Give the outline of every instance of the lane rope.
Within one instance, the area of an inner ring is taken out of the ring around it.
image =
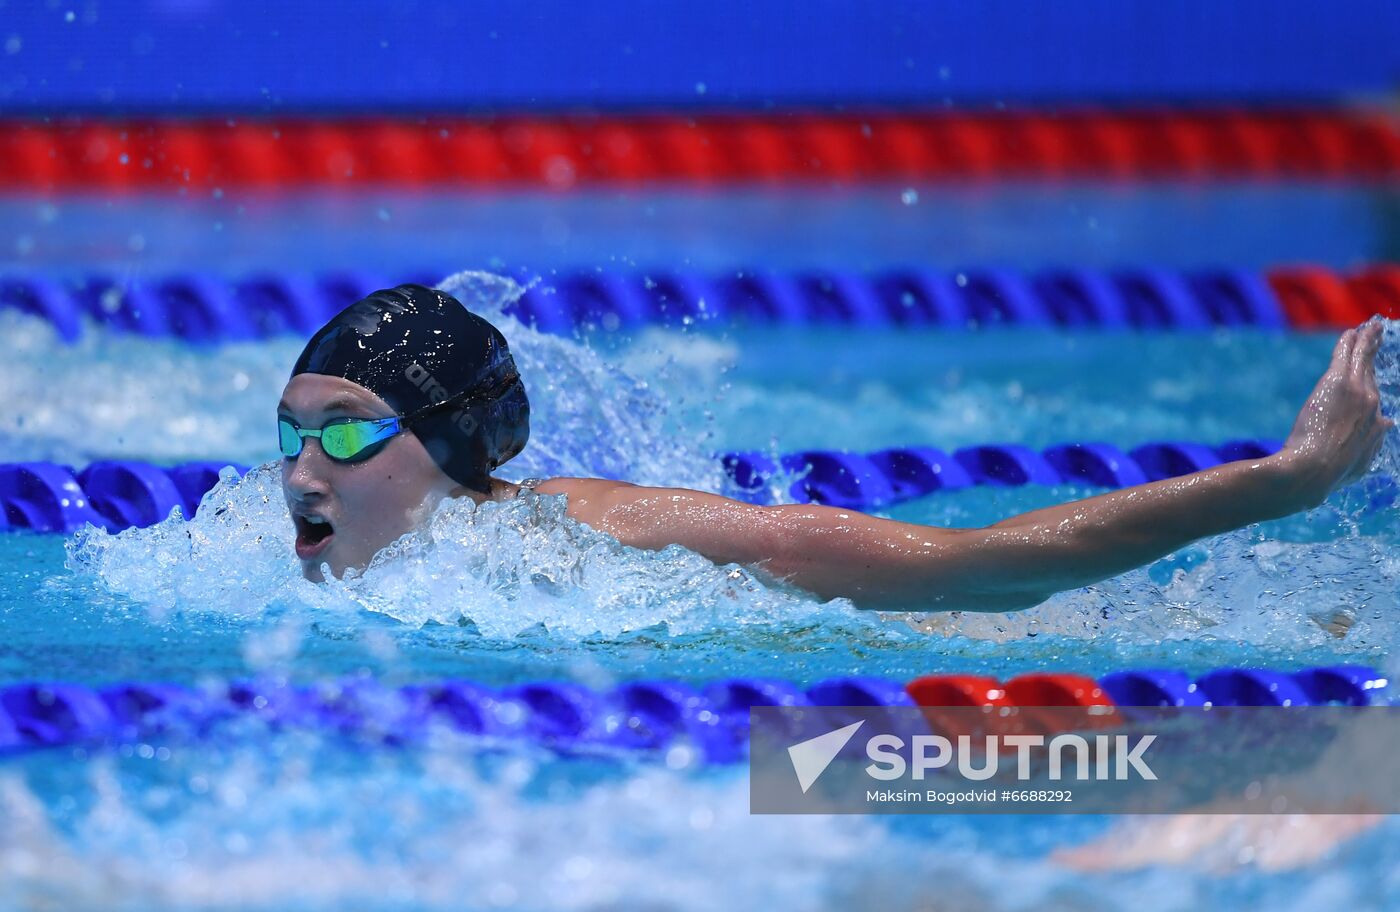
[[[720,275],[665,270],[629,273],[572,272],[549,278],[531,288],[506,311],[528,325],[553,334],[624,331],[647,325],[742,324],[832,326],[870,328],[928,327],[952,331],[1007,326],[1062,330],[1206,331],[1219,327],[1324,330],[1351,327],[1374,315],[1400,319],[1400,265],[1380,264],[1343,273],[1318,267],[1281,267],[1263,272],[1229,269],[1182,271],[1154,268],[1099,270],[1063,268],[1026,273],[1005,269],[931,270],[909,268],[867,274],[845,271],[778,272],[742,271]],[[39,275],[0,275],[0,309],[13,309],[46,319],[66,341],[77,341],[87,324],[154,338],[173,337],[195,344],[239,342],[291,334],[308,336],[342,308],[375,290],[414,280],[433,286],[445,274],[390,277],[363,271],[312,275],[265,273],[232,280],[212,274],[194,273],[122,279],[97,274],[66,282]]]
[[[237,118],[158,120],[57,119],[0,121],[0,191],[269,188],[295,185],[524,186],[564,191],[580,186],[680,181],[704,184],[727,182],[849,184],[866,181],[1030,178],[1052,180],[1095,178],[1120,180],[1307,179],[1390,180],[1400,174],[1400,125],[1384,111],[1329,109],[1217,110],[907,112],[561,116],[279,119]]]
[[[72,683],[30,682],[0,687],[0,755],[82,744],[125,744],[166,736],[202,736],[239,717],[256,719],[275,729],[309,729],[381,743],[400,744],[421,740],[437,725],[496,745],[529,743],[566,753],[659,756],[680,745],[690,746],[705,763],[733,763],[746,757],[750,706],[881,707],[1143,707],[1383,705],[1389,701],[1387,679],[1373,668],[1340,664],[1288,672],[1250,668],[1225,668],[1194,677],[1177,669],[1121,670],[1098,679],[1067,673],[1030,673],[1004,681],[981,675],[927,675],[905,683],[873,676],[826,679],[806,688],[778,679],[734,678],[701,686],[665,680],[627,683],[602,692],[571,682],[544,681],[497,688],[459,679],[391,688],[366,677],[304,687],[270,680],[237,681],[202,690],[168,683],[132,682],[95,687]],[[925,714],[935,729],[938,715]]]

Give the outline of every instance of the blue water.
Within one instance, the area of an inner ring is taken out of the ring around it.
[[[92,270],[155,273],[194,269],[236,276],[253,270],[376,270],[393,275],[454,268],[521,268],[536,272],[579,267],[724,270],[744,267],[881,269],[915,265],[943,269],[973,266],[1101,268],[1143,264],[1171,268],[1215,266],[1255,269],[1300,262],[1344,268],[1394,256],[1399,210],[1393,190],[1342,183],[1155,184],[1000,182],[965,185],[892,183],[814,192],[773,188],[628,190],[594,189],[568,193],[421,191],[368,187],[354,194],[266,193],[230,188],[161,197],[70,194],[59,197],[10,194],[0,199],[0,269],[40,270],[57,277]]]
[[[1368,514],[1348,495],[1313,513],[1206,541],[1144,569],[1010,616],[916,616],[870,613],[767,586],[681,551],[635,553],[565,520],[557,497],[440,510],[430,537],[409,536],[359,578],[318,587],[299,578],[274,466],[220,486],[197,517],[116,535],[0,535],[0,681],[163,679],[199,685],[251,674],[310,681],[368,674],[395,683],[459,676],[495,684],[564,677],[599,686],[653,676],[700,681],[747,673],[810,682],[852,672],[906,679],[929,672],[1059,669],[1096,674],[1123,667],[1369,663],[1398,672],[1396,509]],[[483,759],[450,738],[404,750],[254,726],[200,741],[172,737],[148,744],[45,752],[0,763],[0,905],[75,908],[720,908],[933,907],[988,908],[1393,907],[1400,899],[1391,850],[1394,822],[1344,845],[1322,865],[1264,877],[1235,842],[1216,864],[1100,876],[1067,870],[1047,852],[1103,834],[1108,821],[1070,818],[752,818],[743,769],[593,766],[530,753]],[[1191,335],[848,333],[820,330],[658,330],[586,344],[542,335],[504,321],[538,416],[531,445],[502,475],[591,473],[717,490],[723,483],[712,453],[729,448],[787,449],[1102,439],[1128,447],[1149,440],[1281,437],[1327,360],[1329,337],[1240,332]],[[0,445],[7,459],[232,459],[256,465],[273,460],[270,410],[301,340],[202,349],[93,331],[71,348],[35,319],[0,312],[11,355],[0,367]],[[924,524],[977,525],[1092,489],[967,490],[898,506],[887,515]],[[502,286],[481,278],[451,286],[487,314],[502,304]],[[1392,408],[1400,378],[1392,326],[1384,371]],[[1394,439],[1384,457],[1387,472],[1400,468]]]

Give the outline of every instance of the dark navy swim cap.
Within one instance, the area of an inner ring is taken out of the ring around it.
[[[447,476],[482,493],[489,491],[488,474],[521,451],[529,437],[529,402],[503,335],[492,325],[445,292],[410,283],[374,293],[344,309],[311,337],[290,374],[315,373],[343,378],[374,392],[401,416],[409,416],[435,405],[441,405],[408,425]]]

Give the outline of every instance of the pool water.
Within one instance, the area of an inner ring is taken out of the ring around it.
[[[458,676],[494,685],[561,677],[603,687],[619,681],[765,675],[809,684],[827,676],[1064,670],[1096,675],[1126,667],[1368,663],[1397,674],[1397,508],[1368,509],[1366,497],[1343,493],[1315,512],[1204,541],[1143,569],[1012,615],[921,615],[863,612],[840,600],[825,603],[680,550],[639,553],[565,519],[560,497],[446,506],[358,577],[317,587],[300,579],[279,484],[270,413],[301,340],[202,349],[92,330],[70,347],[34,318],[0,312],[11,355],[0,366],[0,436],[7,459],[230,459],[259,467],[240,480],[229,474],[193,518],[125,532],[0,536],[0,681],[144,679],[206,684],[248,675],[308,682],[369,675],[394,684]],[[755,908],[989,908],[1394,907],[1400,888],[1387,848],[1400,831],[1392,820],[1342,847],[1324,868],[1264,877],[1243,855],[1209,867],[1089,876],[1060,867],[1046,853],[1102,835],[1109,821],[1089,817],[750,817],[744,768],[703,768],[684,757],[627,764],[570,760],[524,751],[482,756],[446,735],[406,748],[246,723],[200,738],[176,736],[124,747],[67,748],[6,759],[0,771],[0,905],[75,908]],[[1126,447],[1157,439],[1281,438],[1328,359],[1332,338],[1236,330],[1186,335],[1003,332],[881,333],[703,326],[583,340],[549,337],[499,317],[532,395],[534,438],[502,475],[603,474],[646,483],[723,489],[716,451],[1106,441]],[[964,490],[895,506],[887,516],[960,527],[1094,492],[1070,487]],[[515,290],[505,281],[464,273],[444,286],[493,319]],[[1388,326],[1381,368],[1388,410],[1400,391],[1400,331]],[[1400,449],[1392,435],[1376,471],[1400,473]]]

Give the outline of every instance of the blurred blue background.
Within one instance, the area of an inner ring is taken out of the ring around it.
[[[211,0],[0,0],[0,111],[16,112],[94,111],[496,109],[605,107],[828,106],[844,104],[1012,104],[1084,101],[1175,103],[1195,99],[1273,100],[1367,98],[1392,92],[1400,80],[1400,4],[1384,0],[1323,3],[1295,0],[1156,2],[1152,0],[1062,0],[1053,4],[992,0],[975,3],[825,0],[796,4],[730,0],[592,3],[552,0],[525,3],[446,0],[266,3]]]

